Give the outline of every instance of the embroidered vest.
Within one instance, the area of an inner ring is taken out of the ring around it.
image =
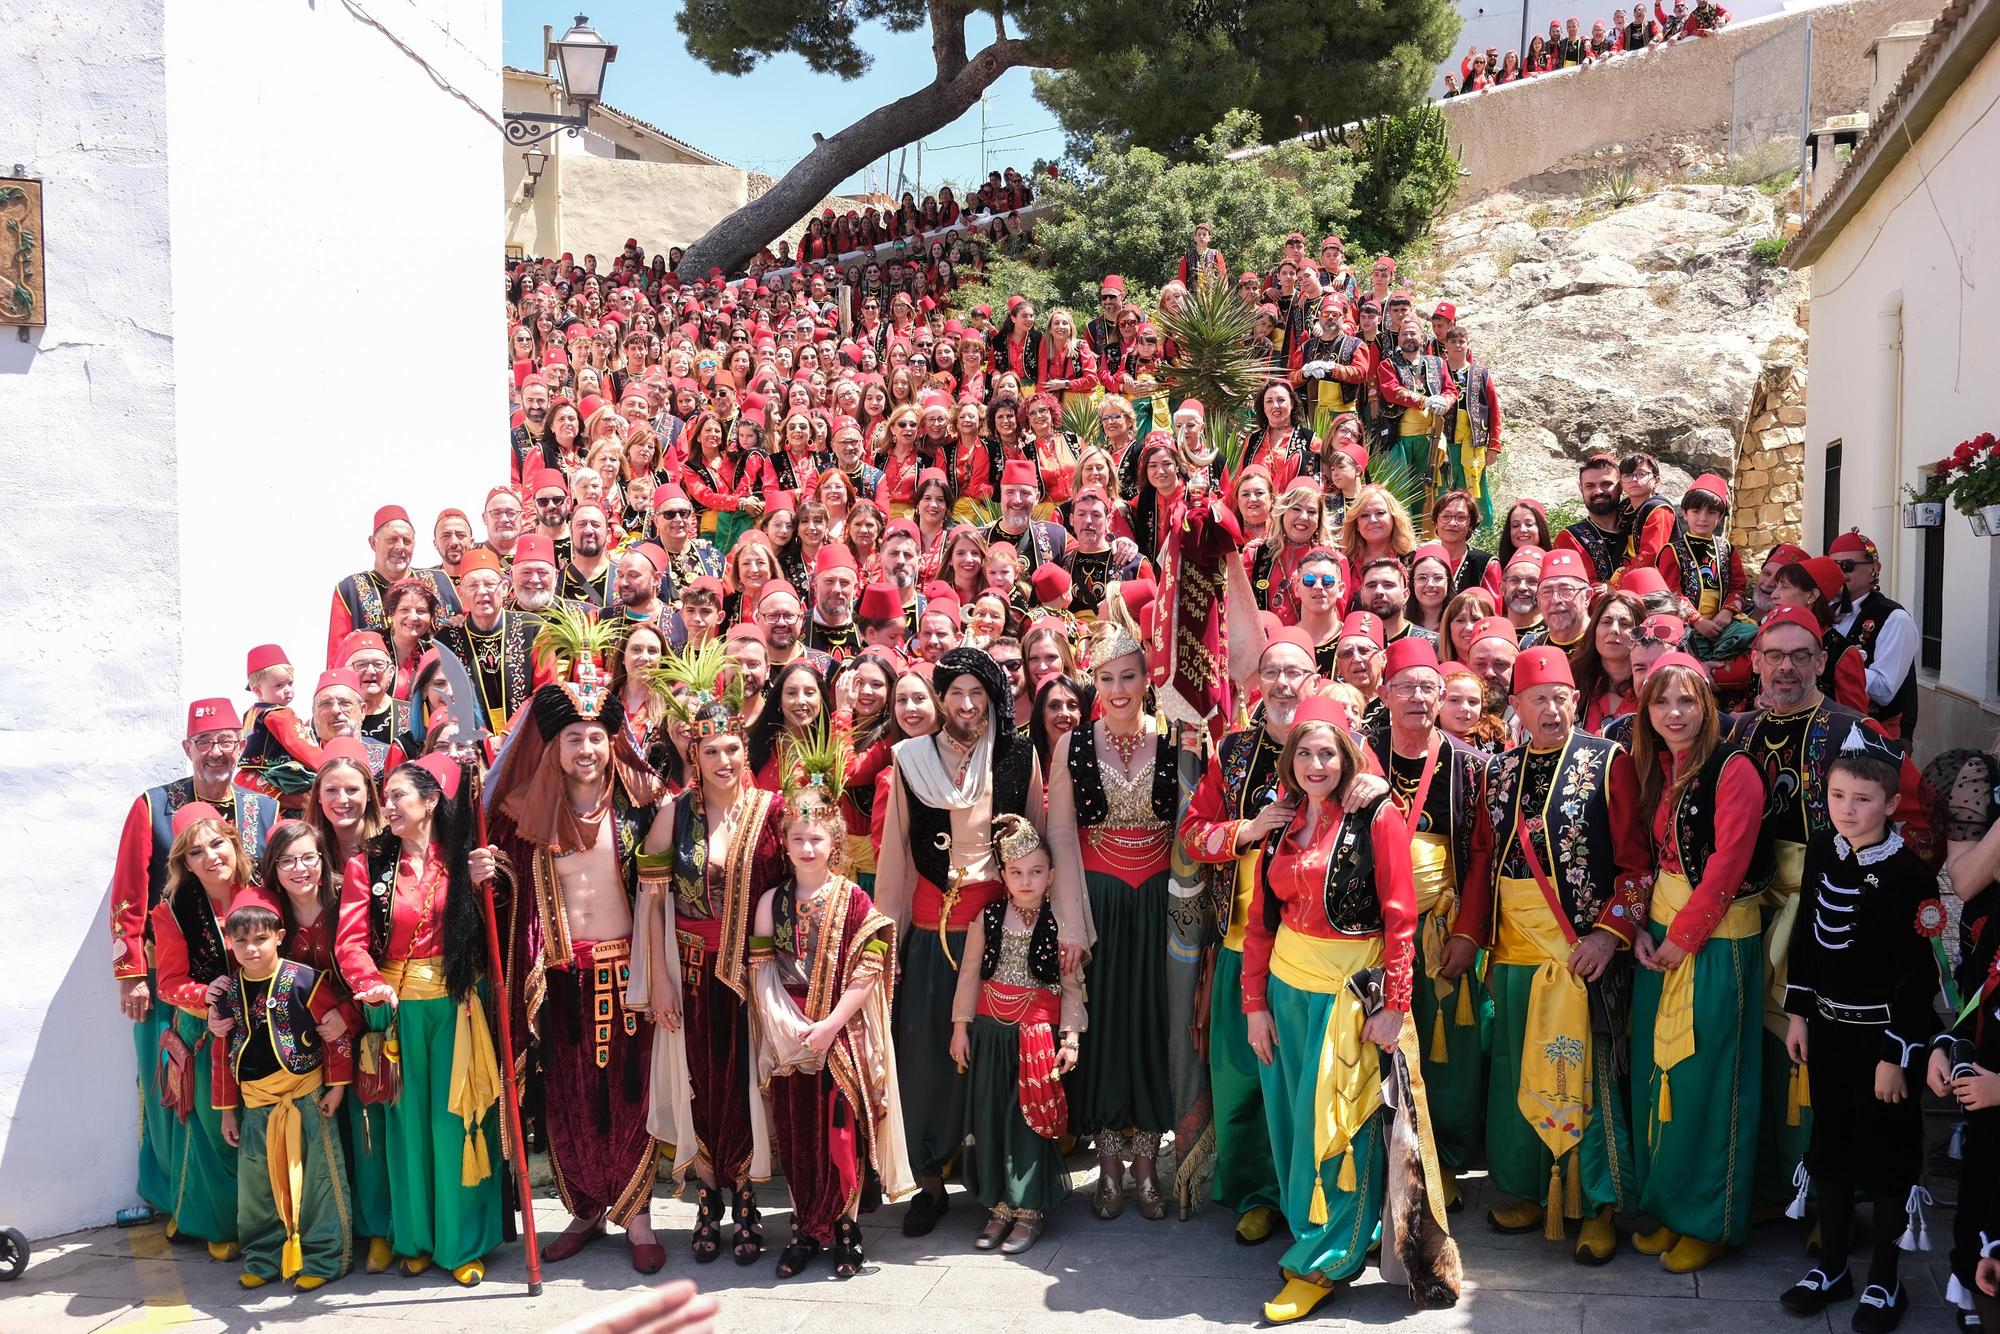
[[[1456,570],[1452,572],[1448,589],[1448,598],[1476,587],[1483,587],[1484,573],[1495,558],[1493,553],[1476,548],[1468,547]]]
[[[1882,627],[1891,612],[1902,609],[1901,605],[1886,597],[1878,590],[1872,590],[1859,601],[1851,632],[1844,636],[1830,631],[1826,638],[1826,648],[1831,665],[1848,644],[1860,648],[1865,661],[1872,664],[1875,659],[1875,647]],[[1895,695],[1887,705],[1878,705],[1870,700],[1869,715],[1878,721],[1900,724],[1899,734],[1907,743],[1914,735],[1918,711],[1916,673],[1913,669],[1907,672]]]
[[[1539,819],[1541,827],[1529,829],[1529,840],[1574,929],[1581,935],[1592,929],[1601,910],[1615,894],[1617,874],[1608,808],[1608,768],[1621,749],[1610,740],[1573,731],[1556,762],[1549,792],[1522,792],[1527,746],[1509,750],[1495,762],[1487,806],[1497,841],[1494,862],[1496,872],[1518,853],[1518,826]]]
[[[189,775],[146,790],[153,848],[148,865],[148,911],[159,902],[168,878],[168,857],[174,838],[172,823],[175,813],[195,800],[193,777]],[[279,818],[277,803],[271,798],[239,785],[233,785],[235,825],[253,862],[260,860],[269,834]],[[150,937],[150,916],[146,925]]]
[[[1109,813],[1093,728],[1085,727],[1074,733],[1068,751],[1068,764],[1078,825],[1087,828],[1101,824]],[[1175,821],[1178,792],[1178,772],[1177,751],[1168,738],[1162,735],[1155,745],[1151,802],[1154,816],[1171,825]]]
[[[1051,987],[1059,986],[1060,962],[1057,925],[1051,905],[1045,900],[1037,916],[1031,936],[1028,957],[1030,970],[1039,982]],[[981,979],[991,979],[999,966],[1005,915],[1009,908],[1009,900],[1003,895],[987,905],[982,911],[984,940],[980,965]]]
[[[315,970],[296,962],[281,960],[270,982],[267,1001],[272,1046],[283,1069],[298,1076],[319,1068],[323,1062],[322,1043],[308,1003],[319,975]],[[235,1022],[228,1039],[228,1054],[231,1070],[237,1069],[255,1019],[246,1014],[244,987],[240,982],[226,993],[225,1014]]]
[[[1674,835],[1684,873],[1690,882],[1699,885],[1704,868],[1716,849],[1714,821],[1721,770],[1728,759],[1744,753],[1741,747],[1725,741],[1717,745],[1689,788],[1681,794],[1672,815]],[[1734,888],[1731,899],[1757,896],[1769,884],[1775,869],[1775,848],[1768,824],[1760,823],[1753,858],[1741,885]]]
[[[1468,416],[1472,445],[1483,449],[1488,445],[1491,434],[1490,410],[1487,392],[1490,375],[1486,368],[1476,363],[1468,362],[1465,368],[1453,377],[1459,388],[1458,410]]]
[[[189,976],[194,982],[205,985],[230,972],[232,958],[205,891],[197,878],[189,876],[171,902],[171,911],[185,941],[188,959]]]
[[[1331,929],[1348,937],[1380,934],[1383,928],[1380,899],[1375,885],[1372,842],[1367,835],[1383,802],[1389,798],[1385,795],[1343,818],[1327,862],[1322,904]],[[1265,926],[1275,932],[1281,920],[1281,906],[1269,880],[1276,840],[1284,836],[1276,835],[1266,846],[1261,868]]]
[[[1443,835],[1450,843],[1454,876],[1463,877],[1472,860],[1472,838],[1475,824],[1487,818],[1484,793],[1490,760],[1456,739],[1441,733],[1442,744],[1432,782],[1432,794],[1442,791],[1448,795],[1448,829],[1428,831]],[[1391,771],[1392,746],[1387,727],[1365,738],[1385,775]],[[1416,834],[1421,812],[1409,812],[1406,817],[1412,834]],[[1435,794],[1427,799],[1426,807],[1435,809]]]
[[[919,875],[938,889],[947,888],[950,880],[951,812],[924,804],[909,787],[907,776],[901,776],[909,815],[912,859]],[[1031,742],[1015,735],[997,737],[991,792],[991,814],[996,817],[1002,814],[1028,815],[1027,798],[1036,754]]]
[[[1593,583],[1607,583],[1622,561],[1623,534],[1608,533],[1586,517],[1564,530],[1583,551],[1592,565]]]
[[[1644,528],[1651,514],[1663,507],[1673,510],[1672,503],[1657,495],[1648,498],[1623,526],[1625,535],[1621,563],[1628,563],[1637,557]],[[1669,542],[1682,536],[1683,530],[1677,511]]]

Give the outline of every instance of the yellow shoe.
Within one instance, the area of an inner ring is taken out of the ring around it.
[[[1289,1277],[1282,1291],[1273,1299],[1264,1304],[1264,1318],[1271,1323],[1286,1323],[1300,1319],[1307,1315],[1331,1293],[1332,1286],[1301,1277]]]
[[[1705,1241],[1689,1236],[1683,1236],[1661,1259],[1662,1267],[1669,1272],[1680,1274],[1692,1273],[1704,1269],[1727,1252],[1728,1248],[1725,1244]]]
[[[404,1258],[402,1262],[403,1271],[408,1276],[418,1276],[425,1272],[431,1265],[431,1258],[427,1253],[418,1256]]]
[[[1497,1231],[1507,1234],[1522,1234],[1539,1228],[1543,1225],[1545,1214],[1543,1207],[1530,1201],[1523,1200],[1505,1209],[1490,1210],[1488,1214],[1489,1225]]]
[[[296,1290],[303,1292],[307,1292],[315,1290],[327,1284],[331,1280],[326,1277],[314,1275],[300,1275],[295,1281]]]
[[[207,1246],[207,1251],[212,1260],[223,1262],[234,1260],[241,1257],[241,1250],[240,1245],[234,1242],[209,1242]]]
[[[365,1263],[365,1271],[369,1273],[381,1273],[389,1270],[395,1260],[390,1239],[386,1237],[374,1237],[368,1239],[367,1257]]]
[[[1573,1257],[1579,1263],[1589,1265],[1602,1265],[1612,1260],[1616,1247],[1616,1235],[1611,1206],[1605,1206],[1594,1216],[1582,1224]]]
[[[1241,1216],[1235,1230],[1238,1243],[1244,1245],[1256,1245],[1268,1240],[1274,1231],[1279,1214],[1277,1210],[1269,1206],[1255,1206]]]
[[[1643,1234],[1635,1233],[1632,1238],[1632,1244],[1635,1250],[1644,1255],[1664,1255],[1674,1247],[1680,1239],[1679,1235],[1662,1225],[1653,1232]]]
[[[255,1289],[266,1285],[271,1280],[267,1278],[248,1271],[239,1274],[239,1286],[245,1289]]]
[[[475,1260],[452,1270],[452,1274],[455,1280],[460,1286],[469,1287],[477,1286],[483,1279],[485,1272],[483,1261]]]

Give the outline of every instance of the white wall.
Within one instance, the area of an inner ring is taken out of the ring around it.
[[[1470,44],[1476,41],[1481,50],[1495,46],[1503,55],[1509,50],[1517,50],[1525,57],[1528,44],[1536,34],[1546,37],[1549,22],[1577,16],[1581,33],[1588,38],[1593,20],[1603,19],[1609,31],[1614,9],[1624,8],[1630,14],[1632,7],[1628,0],[1602,0],[1589,4],[1579,4],[1572,0],[1454,0],[1462,25],[1455,49],[1438,68],[1431,91],[1434,96],[1442,93],[1445,72],[1458,76],[1460,61]],[[1775,0],[1743,0],[1726,5],[1736,23],[1788,9],[1807,7]],[[1527,9],[1527,36],[1523,37],[1523,8]],[[1652,17],[1651,0],[1644,0],[1647,16]],[[1665,0],[1664,6],[1671,14],[1672,0]]]
[[[1899,486],[1918,481],[1918,465],[1935,461],[1973,435],[1996,428],[1992,368],[2000,354],[2000,313],[1988,294],[2000,289],[2000,185],[1988,166],[2000,158],[2000,120],[1986,114],[2000,91],[2000,46],[1988,51],[1916,145],[1813,265],[1807,439],[1807,543],[1817,549],[1825,510],[1825,450],[1832,439],[1843,441],[1839,527],[1859,526],[1882,546],[1888,594],[1916,610],[1920,535],[1899,526]],[[1934,752],[1946,726],[1956,733],[1944,745],[1986,745],[2000,714],[2000,629],[2000,540],[1975,537],[1963,515],[1946,512],[1942,661],[1919,716],[1919,750]],[[1892,346],[1900,326],[1901,358]]]
[[[10,541],[0,553],[0,615],[13,630],[0,706],[0,896],[9,906],[0,970],[0,1221],[38,1236],[105,1221],[135,1195],[136,1101],[129,1026],[118,1016],[110,974],[106,890],[118,825],[136,792],[186,769],[176,743],[189,695],[240,692],[244,649],[275,638],[309,674],[324,653],[326,604],[335,579],[365,564],[368,515],[393,499],[417,516],[424,560],[432,516],[446,503],[476,511],[488,481],[504,480],[495,143],[500,133],[344,5],[215,6],[203,0],[129,0],[88,14],[35,0],[0,0],[12,74],[0,82],[1,156],[45,178],[50,325],[24,346],[0,334],[0,395],[8,420]],[[498,0],[368,0],[367,11],[481,107],[498,114]],[[406,383],[380,374],[369,326],[394,309],[392,346],[422,334],[432,362]]]

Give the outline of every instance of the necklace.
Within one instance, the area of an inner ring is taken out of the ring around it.
[[[1129,770],[1140,748],[1148,738],[1144,730],[1127,735],[1113,732],[1107,727],[1104,734],[1118,755],[1123,769]]]

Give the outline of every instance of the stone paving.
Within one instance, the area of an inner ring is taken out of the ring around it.
[[[689,1202],[656,1200],[654,1212],[670,1257],[662,1278],[691,1277],[722,1298],[718,1328],[728,1334],[776,1334],[849,1325],[843,1334],[1102,1331],[1249,1327],[1261,1324],[1260,1303],[1276,1291],[1279,1238],[1253,1249],[1235,1244],[1230,1217],[1211,1207],[1185,1223],[1143,1221],[1132,1207],[1108,1224],[1088,1213],[1095,1168],[1087,1153],[1075,1161],[1077,1190],[1034,1250],[1013,1259],[970,1249],[982,1212],[954,1188],[954,1206],[929,1238],[908,1240],[898,1231],[902,1205],[865,1219],[868,1268],[853,1281],[834,1280],[823,1258],[794,1280],[775,1279],[773,1253],[744,1269],[724,1258],[698,1267],[686,1249],[694,1211]],[[461,1291],[439,1270],[419,1278],[355,1273],[311,1295],[237,1287],[238,1265],[212,1263],[200,1246],[169,1242],[158,1223],[124,1230],[108,1228],[38,1242],[29,1272],[0,1288],[0,1331],[60,1334],[100,1330],[371,1330],[386,1321],[418,1321],[431,1330],[543,1330],[575,1318],[637,1286],[621,1238],[606,1238],[565,1264],[547,1268],[542,1295],[526,1297],[519,1244],[501,1247],[481,1288]],[[1372,1269],[1305,1323],[1311,1329],[1399,1326],[1412,1331],[1476,1330],[1480,1334],[1579,1334],[1661,1328],[1684,1334],[1847,1329],[1851,1303],[1809,1321],[1792,1316],[1775,1299],[1803,1270],[1801,1225],[1785,1221],[1756,1230],[1752,1244],[1700,1275],[1674,1276],[1624,1246],[1611,1265],[1585,1268],[1539,1235],[1500,1237],[1484,1224],[1484,1181],[1467,1180],[1468,1209],[1453,1219],[1466,1259],[1465,1297],[1454,1311],[1413,1313],[1403,1288],[1383,1285]],[[1933,1251],[1905,1257],[1903,1274],[1915,1306],[1901,1328],[1914,1334],[1944,1334],[1955,1327],[1943,1294],[1949,1210],[1931,1211]],[[781,1184],[764,1191],[768,1237],[786,1235]],[[566,1218],[551,1199],[539,1220],[546,1240]],[[1875,1229],[1893,1238],[1903,1227],[1898,1214]],[[1933,1184],[1947,1198],[1954,1183]]]

